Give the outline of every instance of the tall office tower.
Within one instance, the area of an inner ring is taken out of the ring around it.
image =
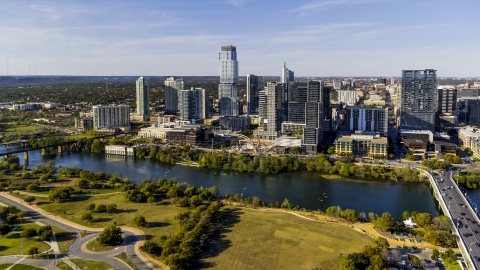
[[[219,52],[220,70],[219,98],[220,100],[220,116],[238,116],[238,104],[237,87],[238,69],[238,65],[236,47],[231,45],[227,46],[221,46],[221,51]]]
[[[189,90],[180,90],[178,95],[179,99],[178,105],[179,103],[180,117],[182,121],[188,121],[208,118],[209,107],[208,104],[209,95],[208,94],[208,90],[200,88],[193,88],[193,87]]]
[[[469,125],[480,127],[480,98],[464,98],[458,100],[457,105],[457,112],[458,116],[457,120],[458,124]]]
[[[323,116],[324,112],[323,95],[323,81],[309,81],[307,84],[307,101],[305,104],[305,117],[304,140],[304,147],[307,152],[318,152],[318,148],[321,143],[323,139],[323,127],[324,121]]]
[[[323,123],[322,127],[324,133],[322,139],[325,137],[329,137],[331,135],[332,129],[332,108],[330,104],[330,95],[333,90],[332,87],[328,86],[323,86],[322,89],[322,94],[321,98],[323,114],[322,115],[323,119]]]
[[[395,77],[392,76],[391,79],[390,84],[392,87],[395,83]]]
[[[148,121],[150,116],[149,109],[149,90],[148,81],[147,79],[143,77],[139,77],[139,78],[136,82],[136,88],[137,110],[137,114],[141,116],[143,121]]]
[[[294,72],[286,67],[286,63],[284,61],[284,67],[283,67],[281,72],[280,81],[283,85],[282,102],[282,119],[283,121],[287,121],[288,117],[288,95],[289,89],[291,85],[294,81]]]
[[[457,105],[456,106],[457,100],[457,90],[455,86],[452,86],[446,85],[444,86],[438,86],[437,89],[437,98],[438,96],[437,103],[437,112],[440,114],[455,114]]]
[[[267,117],[267,87],[265,86],[263,90],[259,91],[259,117],[263,119],[266,119]]]
[[[293,123],[297,123],[304,124],[305,122],[305,104],[307,101],[307,83],[303,82],[297,83],[297,82],[290,85],[288,96],[288,121]]]
[[[111,129],[120,127],[129,126],[130,124],[130,107],[127,105],[120,105],[118,106],[93,106],[93,128],[96,130],[107,129]]]
[[[424,70],[402,70],[402,102],[400,112],[400,129],[423,130],[429,130],[434,132],[435,128],[435,115],[437,98],[436,79],[436,70],[430,69]]]
[[[247,74],[247,114],[258,114],[259,112],[259,93],[263,88],[263,79],[261,76],[257,76],[252,74]]]
[[[385,135],[388,131],[388,108],[374,108],[352,107],[347,107],[346,111],[347,129],[351,131],[355,131],[359,130],[377,132]]]
[[[283,84],[275,82],[267,82],[267,106],[266,115],[267,121],[266,125],[267,129],[265,135],[266,139],[274,140],[279,134],[281,130],[282,116],[282,100]]]
[[[167,78],[164,82],[165,90],[165,96],[164,100],[165,106],[165,113],[173,114],[177,113],[179,109],[178,107],[179,102],[178,98],[180,90],[184,90],[184,83],[183,78],[177,79],[173,78],[175,77],[169,77],[171,78]]]

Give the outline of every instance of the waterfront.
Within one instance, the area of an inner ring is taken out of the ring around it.
[[[257,196],[267,202],[282,202],[284,198],[288,198],[291,203],[313,210],[319,209],[324,210],[331,205],[340,205],[342,209],[351,208],[359,212],[373,212],[380,214],[387,211],[399,219],[404,210],[423,212],[429,212],[435,216],[439,214],[437,204],[432,195],[428,185],[421,183],[412,183],[338,179],[334,180],[322,178],[319,173],[304,171],[266,175],[250,173],[239,173],[201,168],[167,164],[146,159],[137,159],[118,156],[108,156],[101,154],[73,153],[67,153],[51,158],[43,158],[39,151],[30,151],[28,168],[34,168],[40,164],[44,164],[50,160],[54,160],[58,166],[74,166],[97,172],[102,171],[111,174],[118,172],[136,182],[146,178],[158,179],[160,177],[177,179],[177,181],[205,187],[218,186],[221,194],[228,193],[232,195],[236,193],[243,193],[244,197]],[[23,155],[19,154],[20,160],[23,165]]]

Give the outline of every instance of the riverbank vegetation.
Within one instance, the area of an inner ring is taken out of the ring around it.
[[[465,171],[459,172],[459,174],[453,176],[455,180],[457,180],[460,184],[465,186],[470,189],[476,189],[480,187],[480,169],[474,168],[469,168],[469,169]]]

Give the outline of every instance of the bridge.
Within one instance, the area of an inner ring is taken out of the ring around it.
[[[15,140],[17,141],[12,141],[4,143],[1,143],[0,146],[4,145],[8,150],[10,147],[10,145],[16,144],[20,144],[24,147],[26,147],[28,141],[26,140]]]
[[[53,144],[52,145],[35,147],[16,150],[13,150],[1,153],[0,154],[6,157],[10,156],[14,154],[23,153],[24,155],[24,159],[26,164],[28,164],[28,152],[31,151],[42,150],[42,155],[46,154],[45,153],[45,149],[56,147],[57,147],[57,149],[58,153],[62,153],[62,146],[68,145],[72,145],[72,144],[76,145],[77,141],[76,140],[72,140],[70,141],[66,141]],[[129,133],[115,134],[106,134],[86,139],[88,140],[103,139],[103,138],[120,136],[121,135],[131,134],[134,132],[127,132]],[[8,143],[0,144],[1,145],[8,145],[12,144],[25,143],[25,148],[27,141],[25,140],[20,140],[18,141],[13,141]],[[9,147],[6,148],[9,149]]]
[[[452,233],[456,235],[460,250],[463,256],[468,261],[468,269],[480,269],[480,220],[478,216],[477,208],[472,206],[474,204],[469,204],[467,199],[462,191],[461,187],[456,184],[452,177],[452,173],[449,171],[438,173],[429,172],[424,170],[420,170],[426,174],[430,181],[433,189],[435,197],[438,201],[445,215],[449,217],[453,224]]]

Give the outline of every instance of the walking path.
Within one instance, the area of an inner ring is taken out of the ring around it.
[[[7,193],[2,192],[0,195],[7,202],[23,210],[31,210],[35,212],[35,214],[40,214],[46,222],[69,231],[76,232],[83,231],[92,232],[95,233],[83,238],[78,237],[70,247],[69,250],[69,255],[74,257],[104,261],[109,263],[120,269],[126,269],[128,266],[122,261],[112,256],[120,254],[124,250],[134,264],[140,269],[156,269],[143,255],[139,250],[139,248],[144,242],[146,238],[144,232],[138,229],[130,227],[120,227],[125,235],[124,245],[124,249],[115,250],[115,254],[112,252],[107,255],[103,253],[99,254],[89,254],[82,251],[81,246],[86,240],[94,238],[103,228],[93,228],[74,223],[61,217],[57,216],[45,211],[37,206],[25,204],[22,200]]]

